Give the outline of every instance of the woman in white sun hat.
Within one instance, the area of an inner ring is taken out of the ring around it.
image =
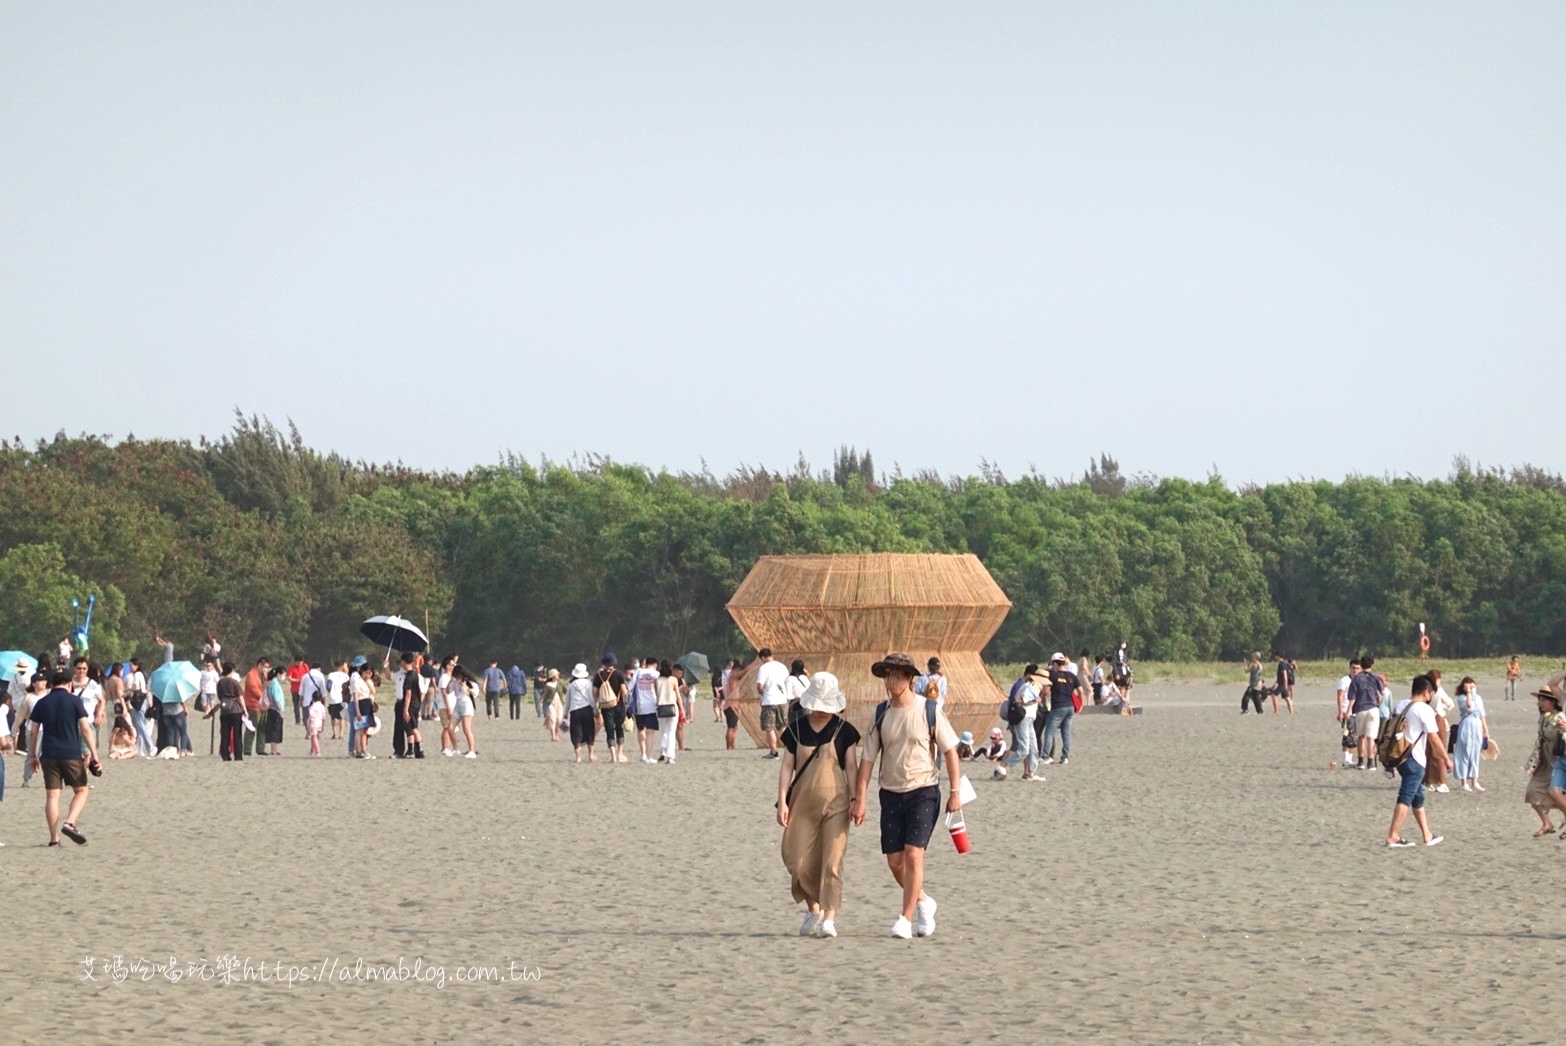
[[[857,750],[861,734],[841,714],[847,704],[835,676],[828,672],[816,672],[799,698],[800,717],[786,728],[780,740],[784,749],[778,781],[777,821],[784,829],[780,853],[791,877],[792,897],[808,906],[800,931],[801,936],[836,937],[835,919],[842,895],[842,868],[849,832],[850,788],[858,773]]]

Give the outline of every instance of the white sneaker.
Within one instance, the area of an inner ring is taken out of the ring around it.
[[[1060,765],[1063,766],[1067,765],[1069,762],[1069,757],[1063,757],[1060,762]]]
[[[1463,791],[1467,791],[1471,792],[1473,789],[1471,785],[1467,783],[1463,783],[1461,787]]]
[[[911,939],[913,935],[912,925],[906,917],[899,916],[892,926],[890,932],[892,936],[903,939]]]
[[[833,920],[825,919],[820,924],[816,931],[815,936],[822,938],[837,938],[837,933]]]
[[[464,754],[464,758],[471,759],[475,759],[478,757],[478,753],[475,751],[470,751]]]
[[[1040,765],[1051,765],[1056,761],[1051,757],[1046,757],[1040,761]]]
[[[938,906],[934,899],[928,895],[917,903],[914,924],[914,936],[924,937],[931,936],[935,931],[935,914]]]
[[[1478,792],[1482,792],[1487,791],[1482,785],[1475,781],[1472,786],[1474,791]]]
[[[801,924],[799,931],[799,936],[804,937],[809,937],[815,935],[820,917],[820,913],[807,911]]]
[[[1003,768],[996,768],[992,775],[992,779],[997,780],[1003,780],[1007,778],[1007,769]]]
[[[1448,785],[1443,783],[1435,787],[1434,791],[1441,794],[1449,793],[1450,789]]]
[[[453,757],[458,753],[453,749],[442,749],[442,755],[446,757]]]

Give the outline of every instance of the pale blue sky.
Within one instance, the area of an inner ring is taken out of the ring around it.
[[[0,341],[13,383],[0,434],[34,439],[60,430],[191,438],[228,432],[234,408],[297,421],[308,443],[355,458],[461,470],[512,450],[533,460],[593,451],[659,468],[826,465],[840,443],[872,448],[879,466],[971,474],[988,458],[1008,473],[1076,474],[1102,449],[1131,471],[1258,481],[1355,473],[1445,475],[1453,455],[1566,471],[1566,428],[1557,402],[1566,367],[1566,7],[1558,3],[1005,3],[35,2],[0,5]]]

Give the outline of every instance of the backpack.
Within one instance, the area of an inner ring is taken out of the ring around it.
[[[1003,721],[1012,726],[1021,724],[1025,718],[1025,707],[1019,702],[1015,702],[1009,697],[1000,704],[999,714]]]
[[[611,676],[605,676],[599,683],[596,689],[596,700],[599,708],[608,709],[616,707],[619,703],[619,696],[614,690],[610,682]]]
[[[1393,712],[1381,724],[1376,744],[1377,759],[1386,771],[1395,771],[1408,760],[1412,746],[1405,736],[1404,731],[1407,717],[1405,713]]]
[[[926,717],[929,730],[929,740],[932,752],[938,754],[938,749],[935,733],[938,709],[937,702],[926,698],[925,703]],[[889,701],[882,701],[876,707],[872,730],[879,731],[889,705]]]

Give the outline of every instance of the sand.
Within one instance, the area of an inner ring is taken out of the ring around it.
[[[748,747],[727,753],[709,712],[690,728],[691,749],[675,766],[575,766],[534,720],[476,722],[482,758],[394,762],[383,734],[376,762],[310,758],[291,724],[283,758],[110,764],[82,821],[89,845],[46,849],[40,783],[20,789],[20,758],[11,756],[0,827],[12,912],[4,945],[6,1040],[193,1037],[234,1042],[496,1041],[791,1042],[822,1034],[871,1042],[1082,1037],[1123,1041],[1540,1040],[1564,937],[1553,905],[1566,843],[1533,839],[1520,768],[1535,726],[1532,701],[1502,702],[1499,680],[1483,683],[1504,757],[1481,770],[1487,793],[1434,796],[1429,811],[1445,846],[1388,852],[1381,845],[1395,790],[1378,774],[1335,771],[1330,684],[1302,682],[1296,717],[1238,716],[1239,687],[1204,684],[1137,688],[1145,717],[1078,717],[1073,761],[1037,786],[975,778],[979,799],[967,811],[974,850],[960,857],[938,831],[927,884],[940,903],[937,936],[905,943],[884,936],[899,903],[870,822],[851,841],[837,941],[799,939],[772,814],[776,767]],[[222,956],[265,966],[268,978],[325,974],[323,982],[223,981]],[[176,965],[187,977],[113,980],[112,957]],[[398,964],[437,980],[367,982],[356,963]],[[457,982],[474,966],[500,980]]]

